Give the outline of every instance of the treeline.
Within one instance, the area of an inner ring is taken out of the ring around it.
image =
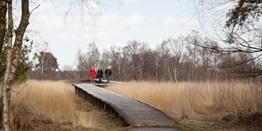
[[[52,52],[46,51],[42,51],[34,53],[33,58],[34,63],[35,63],[31,72],[30,73],[30,77],[31,79],[44,80],[70,80],[77,81],[81,79],[80,75],[81,73],[77,71],[69,69],[65,70],[61,70],[59,69],[59,65],[57,61],[57,59],[53,54]]]
[[[79,49],[77,57],[77,70],[72,71],[72,75],[66,75],[68,72],[64,74],[58,69],[45,69],[43,64],[33,71],[37,74],[30,77],[32,78],[36,77],[40,79],[62,79],[66,76],[79,76],[74,79],[87,79],[89,69],[92,65],[98,68],[104,68],[111,66],[113,73],[113,79],[122,81],[129,80],[153,80],[190,81],[213,80],[247,79],[257,79],[261,82],[262,70],[262,49],[261,12],[261,1],[251,1],[239,0],[226,15],[226,20],[222,29],[218,34],[219,40],[201,37],[195,32],[192,33],[186,36],[175,39],[169,39],[162,42],[157,47],[153,49],[148,46],[151,43],[145,43],[141,41],[129,41],[125,47],[113,47],[106,51],[101,53],[93,42],[87,47],[88,51],[83,53]]]
[[[105,69],[106,67],[110,66],[113,72],[113,79],[122,81],[133,80],[142,80],[173,81],[191,81],[214,80],[225,80],[236,79],[259,78],[254,71],[257,70],[261,70],[261,64],[251,54],[240,52],[236,53],[225,53],[217,52],[208,48],[201,47],[198,45],[217,45],[218,43],[208,38],[200,37],[197,33],[193,33],[185,37],[181,37],[177,39],[171,39],[165,40],[154,49],[150,48],[147,43],[139,41],[129,41],[125,47],[111,47],[110,50],[100,53],[94,42],[89,45],[87,53],[78,52],[78,64],[77,71],[88,72],[89,68],[93,65],[97,68],[101,68]],[[87,76],[82,76],[83,78]]]
[[[43,76],[42,73],[38,70],[33,70],[35,71],[31,71],[30,75],[30,79],[45,80],[63,80],[78,81],[84,79],[84,78],[85,77],[81,77],[80,74],[83,74],[77,71],[57,71],[45,72]],[[85,79],[87,79],[87,75],[86,77]]]
[[[34,60],[36,61],[30,74],[30,79],[51,80],[75,80],[73,81],[88,79],[90,67],[93,66],[97,69],[100,68],[105,69],[109,67],[112,69],[113,73],[112,79],[121,81],[138,80],[174,81],[194,81],[217,80],[246,79],[261,80],[261,76],[262,64],[259,58],[261,55],[243,52],[235,52],[234,50],[229,52],[222,52],[218,50],[220,43],[208,38],[201,37],[198,33],[194,32],[186,36],[175,39],[168,39],[163,41],[154,48],[150,48],[148,43],[137,41],[130,41],[123,47],[118,47],[114,46],[104,52],[100,52],[95,43],[88,44],[87,52],[78,51],[77,56],[77,69],[73,70],[70,66],[64,69],[58,69],[59,65],[55,56],[50,52],[42,51],[34,54]]]

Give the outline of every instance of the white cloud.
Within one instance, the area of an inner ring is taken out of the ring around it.
[[[144,23],[144,17],[142,15],[138,14],[134,14],[134,15],[129,16],[127,19],[128,24],[133,25],[140,25]]]
[[[195,19],[193,18],[188,18],[187,20],[187,18],[172,16],[169,16],[165,17],[162,23],[164,27],[176,27],[176,28],[180,27],[189,26],[193,28],[198,25],[197,24],[197,23]]]
[[[82,48],[91,41],[90,32],[87,25],[83,23],[91,21],[90,16],[84,14],[84,9],[82,13],[79,10],[75,9],[70,10],[70,14],[66,16],[66,12],[70,8],[67,6],[62,6],[55,2],[48,1],[39,1],[40,6],[32,15],[30,19],[29,30],[30,30],[29,34],[33,39],[35,43],[36,51],[44,44],[42,43],[48,42],[49,48],[54,54],[58,58],[58,62],[59,62],[61,66],[72,63],[72,65],[75,58],[77,48]],[[72,7],[75,8],[81,8],[79,7]]]
[[[184,23],[182,22],[185,22],[185,20],[183,20],[180,18],[173,16],[168,16],[164,19],[163,24],[165,27],[178,26]]]
[[[69,7],[59,5],[59,3],[44,0],[40,2],[41,6],[35,11],[30,19],[30,23],[29,28],[33,33],[28,35],[32,36],[36,44],[40,44],[39,47],[45,42],[49,42],[49,47],[54,54],[58,59],[58,61],[61,66],[66,65],[73,64],[76,58],[76,53],[77,49],[86,50],[89,43],[94,41],[100,49],[108,49],[112,44],[119,43],[121,34],[126,33],[129,29],[133,29],[135,27],[139,27],[139,25],[143,24],[144,20],[143,16],[138,14],[124,15],[120,15],[120,13],[108,12],[93,16],[89,15],[87,10],[79,10],[77,6],[73,7],[70,12],[66,17],[66,11],[68,11]],[[96,7],[95,9],[101,10]]]
[[[96,18],[96,21],[94,27],[89,29],[94,31],[94,38],[96,41],[96,42],[100,48],[109,48],[112,44],[119,43],[120,40],[121,42],[121,35],[122,37],[124,33],[128,33],[130,29],[131,30],[134,29],[139,28],[142,23],[143,25],[144,19],[142,15],[135,14],[127,16],[118,14],[119,13],[106,13]]]
[[[96,18],[95,23],[96,28],[96,32],[100,32],[100,31],[104,32],[106,31],[110,31],[109,35],[112,35],[111,32],[114,31],[116,32],[123,31],[131,27],[138,27],[142,24],[144,23],[144,17],[141,15],[137,14],[133,14],[128,16],[124,16],[117,13],[104,13],[104,14]]]
[[[122,5],[130,5],[134,4],[138,2],[138,0],[119,0],[119,3]]]

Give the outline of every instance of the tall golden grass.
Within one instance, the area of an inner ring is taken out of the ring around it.
[[[165,112],[175,119],[181,121],[187,119],[191,120],[212,121],[220,121],[226,116],[230,115],[234,117],[242,114],[246,114],[258,112],[262,112],[262,89],[261,85],[251,84],[252,83],[230,82],[180,82],[176,83],[172,82],[136,82],[131,82],[118,84],[114,84],[108,87],[108,89],[141,101],[153,106]]]
[[[11,98],[13,122],[18,120],[20,124],[23,123],[29,124],[32,122],[38,121],[40,125],[43,124],[43,129],[48,130],[47,126],[56,125],[74,127],[68,129],[73,130],[80,128],[84,128],[100,130],[105,130],[109,127],[112,128],[118,124],[114,124],[109,120],[105,122],[105,113],[97,111],[92,105],[85,102],[81,102],[79,97],[78,99],[74,94],[74,88],[70,83],[66,83],[62,81],[40,81],[30,80],[24,84],[14,87],[14,90],[12,92],[12,100]],[[60,130],[59,128],[57,129],[48,129],[51,130]],[[37,126],[35,125],[31,125],[32,127]]]
[[[20,105],[15,108],[14,107],[14,111],[19,110],[19,108],[25,108],[30,111],[35,115],[44,116],[53,121],[63,121],[70,120],[73,116],[75,108],[73,89],[70,85],[65,83],[61,81],[57,82],[41,81],[43,82],[37,81],[30,81],[16,88],[15,89],[12,96],[12,104],[16,105]],[[21,106],[23,107],[18,107]]]

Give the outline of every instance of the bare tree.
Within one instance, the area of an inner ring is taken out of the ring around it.
[[[129,64],[127,58],[128,60],[127,56],[127,52],[124,51],[126,51],[125,49],[127,48],[123,48],[123,52],[121,52],[120,48],[111,47],[110,51],[111,61],[110,65],[113,72],[114,79],[123,80],[129,79],[126,77],[128,77],[128,73],[129,73],[125,67],[126,67],[125,65]]]
[[[80,48],[77,52],[77,71],[79,71],[80,78],[83,79],[85,78],[86,80],[88,76],[87,77],[88,67],[88,63],[84,55],[81,51]]]
[[[2,117],[3,121],[2,123],[5,131],[9,131],[10,129],[10,105],[11,87],[11,83],[14,78],[16,71],[20,55],[20,51],[22,47],[24,34],[27,27],[29,23],[30,12],[29,11],[29,0],[21,0],[21,5],[22,13],[20,22],[18,28],[16,29],[14,46],[12,48],[12,43],[13,35],[12,37],[13,31],[13,21],[12,10],[13,12],[12,4],[12,0],[6,0],[8,16],[7,24],[8,26],[6,35],[7,41],[8,39],[7,46],[7,51],[8,49],[7,58],[7,64],[4,77],[4,82],[2,88],[2,97],[3,108]]]
[[[46,52],[42,51],[38,53],[35,53],[34,58],[37,59],[37,63],[38,62],[35,66],[35,71],[37,72],[41,72],[41,79],[54,79],[55,77],[55,73],[58,69],[59,71],[59,66],[57,60],[57,58],[53,55],[54,54],[50,52]]]
[[[78,51],[77,58],[78,65],[77,66],[78,71],[80,71],[80,77],[83,79],[85,79],[89,76],[87,76],[89,69],[90,71],[91,66],[94,66],[96,68],[99,66],[100,62],[100,53],[95,43],[91,43],[88,45],[88,49],[86,53],[82,53],[81,50]]]
[[[199,43],[197,46],[208,49],[221,54],[236,55],[244,53],[248,56],[253,56],[248,59],[244,61],[240,61],[234,65],[227,66],[228,68],[237,67],[243,64],[253,62],[258,63],[261,58],[262,54],[262,38],[261,40],[262,32],[261,24],[262,6],[262,0],[230,0],[223,3],[233,2],[235,3],[233,7],[227,13],[227,19],[225,23],[225,28],[220,32],[226,35],[224,39],[220,39],[220,41],[209,43]],[[261,66],[256,66],[256,69],[249,69],[249,71],[254,73],[247,73],[252,77],[262,76],[262,71]],[[202,2],[207,0],[199,0]]]
[[[6,17],[7,7],[6,0],[1,0],[0,3],[0,52],[1,54],[4,43],[4,39],[6,31]]]
[[[29,0],[23,0],[21,1],[22,9],[22,13],[21,20],[18,27],[15,32],[16,35],[14,44],[13,49],[12,61],[11,70],[10,78],[13,79],[16,72],[17,67],[20,55],[20,53],[23,43],[23,39],[26,29],[29,24],[29,19],[30,15],[29,8]]]
[[[178,77],[181,71],[180,72],[181,65],[180,63],[182,59],[182,56],[184,52],[183,50],[185,50],[185,45],[184,41],[185,41],[183,37],[181,37],[177,39],[169,39],[165,41],[167,48],[169,49],[170,57],[168,61],[169,61],[168,72],[169,76],[171,80],[178,81]]]
[[[103,52],[100,64],[100,67],[103,69],[109,68],[107,67],[110,66],[111,61],[110,56],[110,52],[108,51],[104,51],[106,52]]]
[[[11,80],[10,78],[11,70],[12,51],[13,27],[13,22],[12,5],[12,0],[11,0],[7,2],[8,21],[7,36],[6,38],[8,39],[7,48],[7,61],[5,73],[4,77],[4,81],[2,89],[2,102],[3,106],[2,113],[2,123],[5,131],[9,131],[10,129],[10,98],[11,90],[10,92]]]
[[[86,54],[88,65],[89,63],[89,69],[91,66],[95,66],[96,69],[99,65],[100,55],[100,53],[95,43],[93,42],[94,43],[90,43],[88,46],[88,50]]]
[[[78,61],[77,69],[80,71],[87,71],[91,66],[95,66],[95,67],[99,65],[100,59],[100,53],[96,45],[94,44],[96,43],[91,43],[88,45],[88,49],[87,52],[83,53],[82,52],[81,50],[78,50],[77,55],[77,63]]]
[[[139,55],[144,51],[145,47],[144,43],[137,41],[129,41],[126,47],[127,51],[128,54],[131,61],[130,61],[132,77],[135,80],[139,80],[141,78],[143,71],[142,69],[143,65],[143,59],[141,58],[144,58]]]

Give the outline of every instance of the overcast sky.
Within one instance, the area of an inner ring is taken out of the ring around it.
[[[29,35],[38,44],[34,46],[36,51],[45,48],[45,42],[48,42],[49,50],[56,56],[61,68],[65,65],[76,65],[76,53],[78,49],[85,51],[89,42],[95,42],[101,52],[108,49],[112,46],[124,46],[130,40],[137,40],[145,42],[152,48],[163,40],[170,38],[176,38],[182,35],[188,34],[191,30],[198,30],[203,35],[214,35],[214,28],[217,28],[219,24],[223,24],[225,17],[225,13],[232,5],[231,3],[218,6],[221,2],[220,0],[207,0],[210,2],[205,4],[204,8],[200,8],[196,0],[97,0],[102,2],[98,5],[92,2],[88,9],[87,7],[81,8],[79,3],[75,3],[69,0],[39,0],[33,4],[35,5],[40,4],[40,6],[31,16],[29,28]]]

